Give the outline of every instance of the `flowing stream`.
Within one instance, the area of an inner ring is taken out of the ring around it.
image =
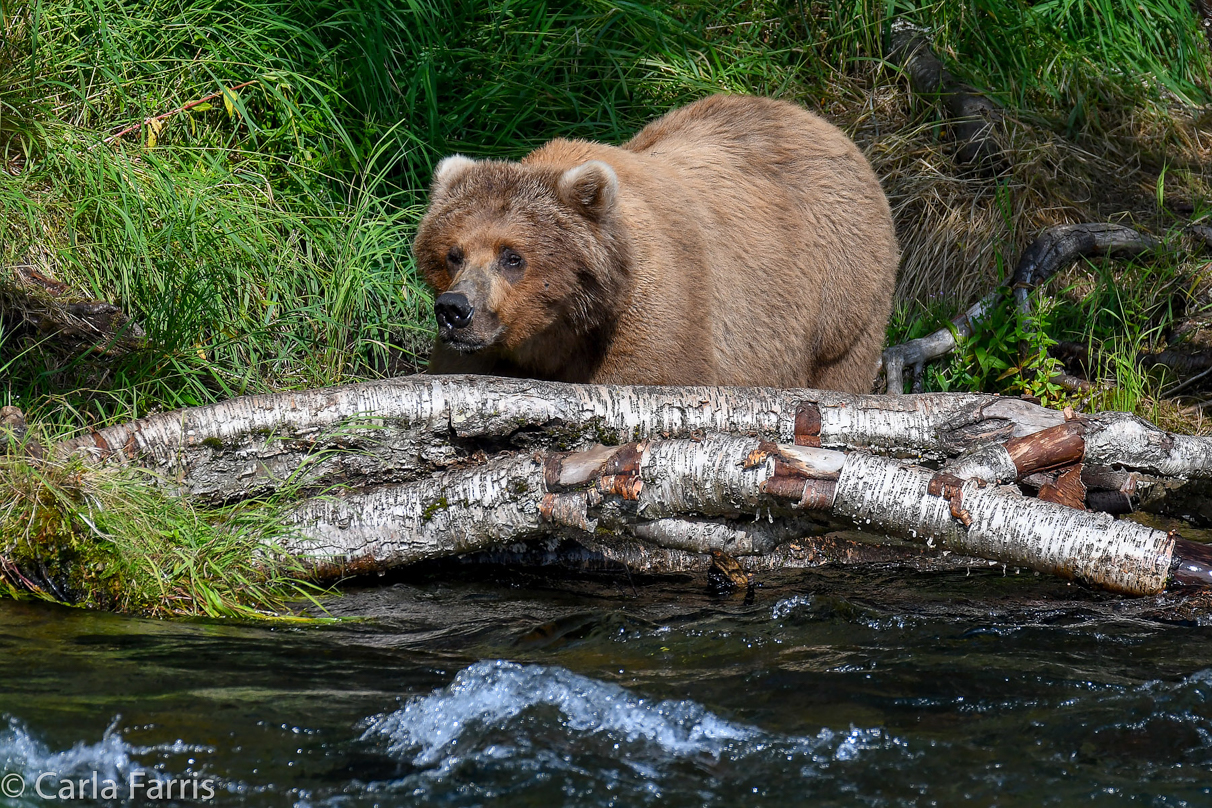
[[[446,566],[353,588],[326,604],[338,621],[309,625],[136,619],[24,602],[0,601],[0,772],[7,787],[24,782],[22,796],[0,797],[0,805],[141,804],[268,806],[689,806],[1212,805],[1212,620],[1198,595],[1127,600],[1044,576],[998,568],[935,572],[869,565],[850,569],[821,568],[766,576],[751,598],[714,596],[693,576],[650,578]]]

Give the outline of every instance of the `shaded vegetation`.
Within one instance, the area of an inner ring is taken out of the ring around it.
[[[713,91],[750,92],[795,98],[843,126],[867,150],[892,199],[905,252],[894,338],[928,331],[998,279],[1039,229],[1059,221],[1128,219],[1161,234],[1212,212],[1209,87],[1212,60],[1186,0],[1048,0],[1031,4],[994,0],[682,3],[411,0],[236,0],[155,0],[123,2],[0,0],[0,302],[0,404],[17,404],[33,419],[68,430],[270,389],[312,387],[416,370],[422,366],[430,337],[429,298],[413,267],[408,247],[434,163],[449,153],[516,158],[555,135],[621,142],[654,116]],[[151,484],[65,464],[40,470],[11,459],[0,473],[24,499],[4,511],[5,554],[35,551],[34,538],[56,535],[84,577],[102,552],[100,577],[63,583],[118,608],[142,610],[180,590],[209,601],[165,569],[215,569],[205,559],[255,545],[257,529],[219,528],[232,514],[173,513]],[[1085,405],[1136,408],[1156,399],[1163,377],[1143,375],[1127,357],[1168,346],[1176,310],[1188,317],[1207,307],[1201,264],[1177,252],[1145,266],[1086,265],[1053,284],[1070,290],[1048,314],[1030,367],[1021,362],[1009,312],[927,379],[933,389],[996,389],[1038,394],[1055,364],[1046,343],[1064,339],[1095,345],[1117,392]],[[898,15],[926,27],[947,67],[1006,107],[1012,168],[999,178],[963,176],[949,162],[947,134],[930,103],[909,98],[904,79],[881,61],[887,26]],[[18,266],[120,307],[147,333],[142,346],[130,352],[67,351],[21,312]],[[238,581],[217,602],[240,603]],[[1197,345],[1203,326],[1185,331],[1182,339]]]

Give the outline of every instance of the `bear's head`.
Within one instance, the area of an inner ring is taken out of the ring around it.
[[[419,227],[413,250],[427,282],[434,288],[438,337],[447,347],[465,353],[493,351],[523,367],[552,373],[576,351],[584,352],[584,341],[607,325],[626,279],[626,244],[618,220],[618,180],[612,167],[600,161],[589,161],[568,169],[492,160],[475,161],[458,155],[442,160],[434,174],[430,206]]]

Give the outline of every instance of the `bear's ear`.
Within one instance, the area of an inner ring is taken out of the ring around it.
[[[618,189],[618,180],[615,171],[607,164],[601,161],[593,160],[566,171],[561,177],[558,184],[559,197],[568,204],[580,209],[593,218],[598,219],[612,210],[616,201]]]
[[[475,165],[475,161],[462,155],[455,154],[440,161],[434,172],[432,187],[432,194],[436,196],[445,192],[454,182],[460,176]]]

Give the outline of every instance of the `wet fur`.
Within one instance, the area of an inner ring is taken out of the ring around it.
[[[887,200],[865,158],[841,131],[796,105],[754,97],[714,95],[653,121],[623,147],[555,139],[519,162],[448,160],[439,172],[414,247],[425,278],[440,293],[458,283],[480,295],[472,327],[493,344],[473,353],[460,353],[438,340],[431,358],[430,372],[463,372],[533,377],[574,382],[794,386],[868,392],[874,374],[891,305],[899,253]],[[514,248],[527,260],[524,274],[510,279],[492,264],[504,245]],[[446,257],[453,245],[464,250],[465,264],[452,277]],[[608,167],[577,170],[592,160]]]

